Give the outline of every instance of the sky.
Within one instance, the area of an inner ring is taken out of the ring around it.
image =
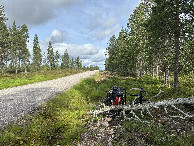
[[[28,47],[32,55],[33,41],[35,34],[37,34],[39,39],[39,43],[43,53],[48,47],[48,42],[51,41],[54,51],[59,51],[60,55],[64,55],[63,54],[67,48],[70,57],[75,57],[79,56],[84,66],[97,65],[103,70],[106,57],[105,56],[105,52],[108,45],[107,43],[112,35],[118,35],[122,27],[126,28],[127,26],[128,19],[133,12],[134,8],[139,5],[139,0],[0,0],[0,3],[4,6],[5,14],[8,19],[7,24],[8,26],[12,26],[14,19],[18,27],[24,24],[28,26],[30,36],[28,46]]]

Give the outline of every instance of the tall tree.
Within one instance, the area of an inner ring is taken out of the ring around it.
[[[55,67],[58,69],[59,64],[61,56],[60,55],[58,51],[58,49],[55,53]]]
[[[9,41],[8,43],[9,33],[7,27],[5,23],[7,19],[5,16],[4,11],[4,9],[2,5],[0,5],[0,64],[2,72],[3,72],[3,67],[6,61],[6,65],[7,64],[8,52],[9,50],[8,51],[8,47]]]
[[[152,0],[145,0],[147,1],[142,1],[139,5],[139,6],[134,9],[133,14],[131,14],[129,20],[128,18],[128,23],[127,25],[130,31],[129,42],[130,51],[132,48],[133,50],[133,52],[131,50],[130,55],[131,57],[134,56],[132,60],[135,61],[131,64],[134,64],[134,62],[136,66],[131,66],[135,71],[136,69],[136,74],[137,78],[141,77],[144,71],[146,70],[150,72],[153,75],[154,64],[153,63],[155,60],[153,53],[154,53],[153,50],[152,51],[148,51],[152,49],[150,45],[149,47],[148,44],[149,40],[148,35],[148,33],[145,27],[145,24],[149,16],[151,5],[152,7]],[[146,59],[149,59],[149,64],[146,64]]]
[[[122,28],[117,39],[117,53],[116,57],[117,63],[117,67],[116,72],[121,75],[127,75],[128,73],[128,65],[129,63],[127,49],[128,49],[127,45],[128,41],[127,43],[127,38],[128,36],[127,31]]]
[[[185,36],[193,32],[194,31],[185,33],[183,30],[185,30],[184,27],[187,26],[187,23],[193,21],[191,17],[193,14],[193,10],[192,6],[193,4],[192,0],[170,0],[164,1],[158,0],[154,0],[155,4],[152,8],[152,12],[150,15],[149,25],[150,31],[153,37],[154,37],[161,40],[167,40],[162,43],[168,48],[172,47],[174,51],[173,53],[174,55],[174,65],[173,63],[174,69],[174,88],[177,89],[179,80],[178,79],[179,71],[179,67],[180,59],[179,61],[180,53],[180,49],[182,45],[181,43]]]
[[[115,59],[117,54],[116,55],[117,51],[117,43],[115,35],[113,35],[109,40],[108,45],[109,45],[106,49],[108,54],[108,58],[106,60],[105,64],[106,70],[113,72],[115,71],[117,62]]]
[[[82,62],[79,58],[79,55],[75,60],[75,64],[76,68],[81,69],[82,67]]]
[[[11,57],[13,65],[14,69],[15,67],[15,72],[17,75],[18,71],[18,61],[19,53],[21,49],[21,43],[20,45],[21,41],[21,38],[22,40],[20,33],[20,31],[18,27],[16,27],[16,24],[14,20],[12,28],[10,29],[10,33],[11,49]]]
[[[22,38],[21,41],[21,48],[22,46],[21,51],[20,57],[22,61],[22,63],[24,67],[25,72],[27,72],[27,64],[29,61],[30,53],[27,47],[27,43],[29,42],[28,38],[29,40],[29,35],[27,26],[25,24],[21,26],[21,30],[20,30]]]
[[[70,68],[70,60],[69,55],[67,49],[66,49],[62,57],[62,61],[61,66],[62,69],[66,69]]]
[[[74,69],[75,67],[75,62],[72,56],[72,59],[70,61],[70,69]]]
[[[50,68],[51,70],[55,68],[55,60],[52,44],[51,46],[51,41],[49,41],[49,45],[47,51],[47,57],[48,63],[50,66]]]
[[[39,44],[38,37],[36,33],[33,41],[33,64],[35,68],[36,72],[38,70],[40,70],[41,65],[42,61],[42,57],[41,50]]]

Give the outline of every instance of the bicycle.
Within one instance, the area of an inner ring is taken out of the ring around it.
[[[131,89],[140,90],[140,93],[138,94],[128,95],[131,96],[137,96],[131,104],[138,104],[138,103],[142,104],[143,102],[144,101],[149,103],[149,100],[145,99],[143,99],[144,95],[144,92],[147,96],[148,94],[143,88],[139,86],[139,88],[133,88]]]

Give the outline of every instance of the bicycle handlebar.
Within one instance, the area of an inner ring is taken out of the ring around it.
[[[149,94],[142,88],[144,87],[139,86],[139,89],[141,89],[140,94],[127,95],[130,96],[142,96],[141,92],[142,93],[143,92],[147,94]]]
[[[128,95],[131,96],[139,96],[139,94],[134,94],[132,95]]]

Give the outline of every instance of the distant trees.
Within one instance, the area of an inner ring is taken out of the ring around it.
[[[14,20],[12,27],[8,27],[6,26],[6,22],[7,18],[5,16],[4,12],[4,8],[0,3],[0,67],[2,74],[5,70],[5,72],[16,73],[23,71],[23,72],[32,71],[38,71],[42,69],[43,68],[49,68],[50,70],[57,69],[60,67],[62,69],[90,69],[94,68],[94,66],[88,67],[82,67],[82,62],[78,56],[75,58],[70,58],[69,54],[68,53],[66,49],[62,57],[57,50],[55,53],[50,41],[48,45],[47,51],[46,53],[41,50],[37,34],[36,33],[33,40],[33,44],[32,57],[31,56],[28,47],[27,49],[27,45],[29,41],[29,34],[27,26],[25,24],[21,26],[16,26],[16,22]],[[32,62],[29,61],[32,60]]]
[[[76,68],[81,69],[82,67],[82,62],[79,58],[79,55],[75,60],[75,66]]]
[[[51,70],[55,68],[55,60],[53,48],[51,44],[51,41],[49,41],[49,45],[47,51],[47,64],[49,64]]]
[[[130,17],[127,25],[128,29],[121,29],[118,38],[112,36],[109,41],[109,45],[107,48],[108,57],[106,60],[106,70],[116,73],[120,75],[127,75],[134,76],[138,78],[144,74],[148,74],[154,77],[158,77],[163,78],[165,84],[169,83],[169,79],[170,75],[174,74],[174,89],[178,88],[178,74],[187,74],[192,73],[193,75],[194,62],[192,58],[194,57],[193,41],[194,31],[193,27],[194,9],[192,0],[169,0],[165,1],[157,0],[143,0],[139,5],[134,11]]]
[[[36,33],[33,41],[33,62],[32,63],[35,70],[36,71],[40,70],[41,65],[42,61],[41,49],[40,48],[37,34]]]
[[[67,48],[62,56],[61,68],[63,69],[67,69],[70,68],[71,64],[71,62],[69,61],[71,61],[68,54],[67,50]],[[74,63],[73,62],[73,64],[74,64]]]
[[[58,49],[55,53],[55,67],[58,68],[59,66],[61,56],[60,55],[58,51]]]

